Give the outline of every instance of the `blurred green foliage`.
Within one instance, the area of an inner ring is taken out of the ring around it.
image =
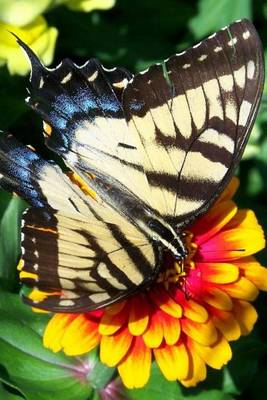
[[[267,1],[259,0],[164,0],[135,0],[118,0],[114,8],[104,12],[81,13],[71,11],[63,6],[52,9],[45,15],[49,25],[57,27],[59,34],[53,65],[57,65],[65,56],[80,64],[84,63],[89,57],[98,57],[106,67],[123,66],[134,72],[138,71],[179,51],[234,20],[245,17],[252,19],[260,34],[267,60]],[[4,400],[18,400],[23,396],[29,400],[70,398],[74,400],[100,398],[100,394],[92,389],[101,389],[111,377],[110,371],[100,370],[104,381],[98,382],[99,373],[95,373],[95,381],[91,382],[84,380],[78,385],[79,378],[73,374],[81,360],[66,358],[62,355],[53,355],[42,347],[40,335],[47,320],[46,316],[33,314],[21,304],[18,295],[19,288],[15,270],[19,252],[19,225],[20,213],[26,205],[20,200],[0,191],[0,281],[2,288],[14,294],[0,294],[0,398]],[[174,382],[167,383],[154,365],[150,381],[145,390],[134,390],[127,393],[127,399],[161,399],[168,395],[168,399],[209,400],[248,400],[252,399],[265,400],[267,391],[267,296],[261,295],[256,305],[261,316],[253,334],[233,345],[234,355],[232,362],[222,371],[210,371],[207,380],[195,389],[183,389]],[[267,232],[267,84],[265,86],[261,108],[244,157],[238,172],[241,182],[238,197],[238,205],[252,208]],[[43,145],[41,121],[24,103],[28,78],[9,75],[5,66],[0,71],[0,129],[14,133],[21,141],[35,145],[44,157],[52,157]],[[94,357],[90,364],[98,371],[102,368]],[[267,264],[267,253],[263,251],[259,256],[262,263]],[[25,332],[26,341],[20,340],[20,332]],[[23,363],[16,362],[23,353]],[[42,369],[38,369],[40,360],[44,361]],[[67,389],[60,391],[61,385]]]

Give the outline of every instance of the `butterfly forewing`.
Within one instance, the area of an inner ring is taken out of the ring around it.
[[[153,189],[154,195],[160,198],[158,211],[168,219],[183,226],[191,222],[209,206],[224,188],[241,156],[251,128],[262,94],[264,74],[261,43],[253,25],[246,20],[230,25],[191,48],[166,60],[164,69],[159,65],[153,66],[147,71],[136,76],[127,86],[124,92],[123,103],[129,125],[132,131],[138,132],[146,152],[145,169],[148,180]]]

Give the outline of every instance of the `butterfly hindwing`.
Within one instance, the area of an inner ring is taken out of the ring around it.
[[[99,221],[95,224],[88,224],[88,220],[79,220],[63,215],[59,212],[49,213],[49,221],[42,210],[33,208],[26,211],[23,218],[22,239],[22,254],[23,266],[20,273],[21,279],[27,285],[48,293],[48,296],[37,303],[30,298],[25,299],[26,303],[56,312],[81,312],[95,309],[131,295],[142,287],[149,285],[156,275],[160,264],[159,259],[159,254],[151,245],[145,236],[132,226],[128,227],[127,223],[120,226]]]
[[[86,195],[82,191],[55,163],[42,159],[36,152],[20,143],[11,135],[1,135],[0,140],[0,187],[18,194],[30,203],[31,207],[23,214],[21,243],[22,251],[22,268],[20,273],[21,281],[27,285],[49,293],[48,297],[38,302],[39,308],[63,312],[76,312],[94,309],[122,298],[136,291],[138,287],[148,285],[155,276],[160,265],[160,252],[152,246],[147,237],[132,224],[98,198]],[[31,298],[25,298],[27,303],[37,306]],[[52,297],[51,293],[57,293]]]

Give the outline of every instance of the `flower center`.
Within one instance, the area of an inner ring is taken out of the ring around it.
[[[189,270],[195,268],[195,264],[193,258],[195,254],[197,247],[196,243],[193,242],[193,234],[187,230],[183,235],[182,239],[187,250],[188,254],[185,258],[179,261],[175,260],[170,252],[166,252],[164,258],[162,271],[160,273],[157,280],[157,283],[162,283],[167,291],[171,284],[183,284],[186,276],[187,276]]]

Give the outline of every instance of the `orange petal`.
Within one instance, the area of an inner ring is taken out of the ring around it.
[[[180,336],[181,328],[180,324],[179,319],[172,317],[165,313],[162,313],[161,322],[162,320],[163,333],[165,340],[168,345],[172,345],[176,343],[178,340]]]
[[[227,311],[232,309],[233,304],[231,299],[229,295],[225,292],[215,287],[211,286],[207,286],[204,291],[202,295],[202,300],[208,304],[218,309]]]
[[[240,326],[242,335],[246,335],[250,333],[252,330],[258,317],[257,313],[254,307],[249,303],[245,301],[241,301],[236,300],[234,303],[234,309],[233,309],[235,317],[237,320]]]
[[[239,180],[238,178],[234,176],[231,180],[230,182],[219,197],[215,204],[216,207],[217,205],[217,203],[227,200],[232,199],[236,192],[239,186]]]
[[[215,344],[211,346],[203,346],[197,343],[198,342],[191,341],[191,349],[197,353],[205,363],[215,369],[221,369],[232,357],[232,352],[228,342],[225,338],[221,336]]]
[[[237,228],[250,229],[261,232],[263,235],[263,231],[262,228],[259,224],[255,214],[252,210],[246,209],[239,209],[235,216],[227,226],[228,230],[229,229]]]
[[[238,212],[238,218],[234,217],[231,222],[227,225],[227,229],[223,230],[206,242],[202,244],[201,248],[199,250],[200,259],[207,261],[216,261],[220,262],[233,260],[248,256],[255,253],[264,248],[265,242],[263,231],[258,223],[254,214],[251,210],[243,210]]]
[[[182,316],[182,309],[180,305],[176,303],[164,288],[159,286],[155,289],[150,289],[149,294],[151,298],[154,302],[161,310],[174,317],[179,318]]]
[[[127,328],[124,328],[117,332],[113,335],[106,336],[102,336],[100,344],[100,358],[101,362],[111,367],[117,365],[125,355],[129,349],[131,345],[133,337],[129,332]]]
[[[110,313],[104,313],[104,314],[101,319],[99,326],[99,333],[102,335],[111,335],[118,331],[124,324],[126,321],[128,317],[128,312],[123,309],[121,311],[114,315],[109,312]]]
[[[139,336],[143,334],[146,329],[148,325],[149,319],[149,306],[144,295],[140,294],[131,298],[130,305],[130,309],[128,325],[129,330],[132,335]]]
[[[197,267],[201,270],[201,276],[204,281],[221,284],[230,283],[237,280],[239,276],[239,270],[237,266],[233,264],[227,263],[217,263],[213,262],[215,263],[197,263]]]
[[[186,379],[182,379],[181,382],[185,387],[192,387],[197,385],[197,383],[206,379],[207,371],[207,369],[205,363],[197,353],[191,349],[190,345],[190,341],[189,344],[187,348],[189,356],[189,371],[188,375]]]
[[[163,314],[159,311],[153,313],[150,317],[149,323],[147,329],[143,335],[143,338],[146,345],[151,348],[159,347],[162,342],[163,338],[163,328],[161,315]]]
[[[259,293],[258,289],[257,288],[252,282],[247,279],[243,277],[241,277],[238,281],[232,284],[222,285],[223,290],[229,294],[232,298],[237,298],[243,300],[251,301],[255,300]]]
[[[210,320],[202,324],[197,323],[187,319],[183,319],[181,320],[182,326],[182,331],[191,338],[201,344],[206,345],[208,346],[213,344],[217,341],[218,337],[218,333],[212,321]]]
[[[121,301],[117,303],[115,303],[109,306],[105,307],[105,312],[106,312],[111,315],[115,315],[121,312],[125,305],[126,305],[127,301],[127,300],[125,301]]]
[[[238,322],[235,317],[234,318],[233,312],[229,312],[216,309],[215,311],[214,309],[215,314],[212,316],[212,320],[217,329],[219,330],[228,341],[236,340],[240,337],[241,333],[241,330]]]
[[[62,345],[61,341],[63,336],[73,320],[77,317],[75,314],[55,314],[50,320],[46,327],[43,337],[43,341],[44,347],[48,348],[54,352],[58,352],[62,349]]]
[[[248,257],[244,259],[237,263],[238,267],[242,270],[245,277],[249,280],[254,283],[254,284],[258,289],[262,290],[267,291],[267,268],[266,268],[262,266],[252,257]]]
[[[147,382],[149,378],[150,374],[151,364],[151,349],[147,348],[142,338],[143,337],[134,337],[131,347],[127,354],[118,366],[118,371],[122,380],[124,384],[127,388],[140,388],[144,386]]]
[[[215,235],[233,218],[237,211],[237,208],[234,202],[227,200],[229,201],[222,202],[218,204],[214,207],[206,214],[196,222],[194,224],[191,229],[193,234],[196,238],[196,242],[199,246]]]
[[[207,320],[209,316],[207,310],[202,306],[194,301],[190,299],[185,301],[184,301],[182,305],[183,307],[183,316],[193,321],[201,323],[205,323]]]
[[[167,380],[173,381],[179,379],[184,379],[188,376],[189,370],[189,359],[188,354],[186,348],[184,344],[179,344],[181,345],[169,346],[165,345],[157,349],[153,350],[156,361],[163,374]]]
[[[79,314],[71,323],[65,331],[61,341],[62,347],[66,355],[72,356],[84,354],[90,351],[98,345],[100,340],[100,336],[98,332],[98,324],[90,319],[86,318],[84,314]]]

